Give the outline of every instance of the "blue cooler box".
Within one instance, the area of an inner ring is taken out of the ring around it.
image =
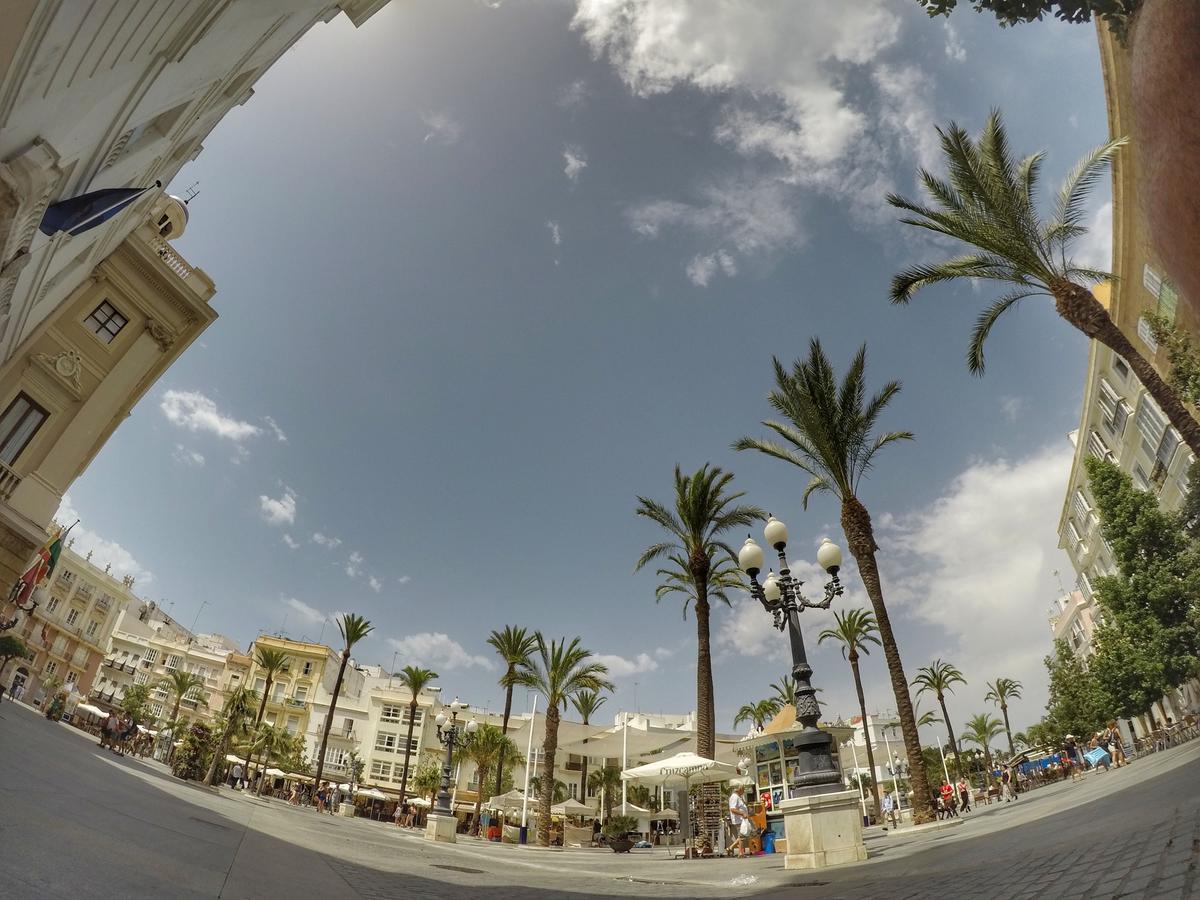
[[[1085,759],[1094,767],[1102,765],[1106,766],[1110,764],[1111,760],[1110,756],[1106,749],[1098,747],[1085,754]]]

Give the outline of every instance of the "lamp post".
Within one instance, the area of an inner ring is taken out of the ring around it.
[[[844,593],[837,574],[842,562],[842,553],[836,545],[826,539],[817,550],[817,562],[831,577],[824,587],[824,599],[815,603],[808,600],[800,590],[802,582],[792,576],[785,554],[788,533],[784,524],[770,515],[764,529],[765,540],[778,554],[780,569],[778,577],[772,570],[760,585],[757,578],[762,569],[764,557],[762,548],[749,536],[738,554],[738,563],[751,579],[751,595],[772,615],[775,628],[789,633],[792,658],[792,675],[795,682],[797,719],[804,728],[794,739],[800,754],[792,782],[795,797],[839,790],[840,775],[833,761],[833,737],[818,727],[820,708],[810,681],[813,671],[808,663],[798,617],[805,608],[828,609],[834,598]]]
[[[467,708],[467,704],[462,702],[456,698],[440,712],[435,719],[438,739],[446,748],[443,765],[442,780],[433,813],[444,816],[452,816],[450,788],[450,781],[453,768],[453,754],[460,727],[458,720],[458,713]],[[473,719],[462,726],[467,734],[472,734],[478,729],[478,723]],[[450,709],[450,716],[446,715],[445,709]]]

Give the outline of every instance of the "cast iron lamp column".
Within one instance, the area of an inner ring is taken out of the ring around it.
[[[799,752],[799,759],[791,779],[794,797],[841,790],[841,776],[833,761],[833,737],[818,727],[820,708],[810,681],[813,671],[808,663],[798,616],[806,608],[829,609],[833,599],[844,592],[837,574],[842,562],[841,550],[826,538],[817,551],[817,562],[831,577],[824,587],[824,600],[815,603],[808,600],[800,590],[802,582],[792,576],[785,554],[788,533],[784,524],[770,515],[764,529],[765,540],[778,554],[780,573],[770,572],[761,585],[757,579],[762,567],[764,556],[762,548],[749,536],[738,554],[738,563],[751,579],[751,596],[772,614],[775,628],[788,631],[792,658],[792,674],[796,687],[796,713],[803,730],[792,740]]]
[[[452,772],[454,747],[457,740],[460,727],[457,718],[459,711],[466,709],[468,705],[455,698],[435,719],[439,741],[445,745],[446,749],[443,765],[442,780],[433,813],[444,816],[452,816],[451,797],[449,789]],[[462,726],[467,734],[474,734],[479,724],[473,719]],[[451,711],[449,716],[444,712],[447,707]]]

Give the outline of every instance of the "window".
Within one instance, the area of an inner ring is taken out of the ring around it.
[[[255,680],[254,691],[261,696],[265,690],[266,686],[266,681],[264,677],[259,677]]]
[[[1123,380],[1128,378],[1129,374],[1129,370],[1128,365],[1124,359],[1118,356],[1115,356],[1112,363],[1114,372]]]
[[[418,708],[413,719],[414,728],[418,728],[422,726],[424,711]],[[409,723],[411,708],[406,706],[404,709],[401,722],[406,725]]]
[[[1167,426],[1167,419],[1148,394],[1142,398],[1137,411],[1135,422],[1142,439],[1141,445],[1144,452],[1149,459],[1155,459],[1159,445]]]
[[[1114,456],[1098,432],[1093,429],[1089,432],[1087,449],[1089,454],[1103,460],[1114,460]]]
[[[182,657],[177,654],[169,654],[164,664],[165,668],[172,671],[178,669],[182,661]]]
[[[1099,381],[1098,401],[1102,410],[1104,425],[1109,434],[1119,438],[1122,434],[1129,415],[1128,406],[1103,376]]]
[[[341,732],[343,737],[351,737],[353,733],[354,720],[350,718],[345,718],[343,721],[342,731]]]
[[[110,344],[116,336],[128,322],[127,318],[120,313],[106,299],[85,320],[85,327],[93,333],[105,344]]]
[[[285,728],[288,733],[293,735],[297,733],[299,726],[299,716],[295,715],[289,715],[287,721]]]
[[[168,690],[166,686],[159,684],[154,690],[153,695],[156,700],[166,700],[168,696]]]
[[[344,767],[347,761],[348,752],[341,748],[328,747],[326,753],[325,758],[326,764],[342,767]]]
[[[162,704],[158,703],[153,703],[150,707],[151,714],[156,720],[162,717],[164,712],[164,708]]]
[[[57,670],[57,662],[51,660],[46,663],[45,670],[44,670],[47,675],[54,675]]]
[[[1068,521],[1067,527],[1072,551],[1078,556],[1082,555],[1087,551],[1083,539],[1074,521]]]
[[[383,722],[400,722],[401,718],[402,710],[400,706],[385,704],[382,708],[380,719]]]
[[[47,605],[46,610],[48,614],[53,614],[57,608],[60,604],[60,599],[56,597],[52,597]]]
[[[1156,353],[1158,349],[1158,344],[1153,335],[1151,328],[1144,318],[1139,318],[1137,325],[1137,335],[1146,346],[1152,353]]]
[[[1144,286],[1149,293],[1157,298],[1161,290],[1163,282],[1161,275],[1154,270],[1149,264],[1145,264],[1143,271],[1143,282]]]
[[[66,678],[66,686],[74,686],[77,682],[77,673],[73,671],[68,671]]]
[[[284,683],[280,682],[276,682],[273,687],[272,697],[272,701],[277,703],[282,702],[286,687]]]
[[[571,781],[568,786],[569,790],[569,795],[570,799],[577,799],[578,786],[577,782]]]
[[[1140,464],[1135,463],[1132,475],[1135,485],[1140,490],[1145,491],[1149,491],[1151,487],[1149,479],[1145,471]]]
[[[375,760],[372,761],[370,773],[372,778],[379,779],[386,779],[390,776],[392,769],[392,763]]]
[[[75,580],[76,574],[73,570],[68,569],[64,569],[59,576],[59,581],[65,586],[70,584]]]
[[[313,661],[304,661],[302,669],[302,675],[311,675],[313,670]]]
[[[75,625],[79,619],[81,614],[80,610],[76,608],[71,608],[67,614],[66,621],[68,625]]]
[[[376,732],[375,749],[387,752],[395,752],[397,741],[397,736],[395,733],[383,732]]]
[[[1090,580],[1086,574],[1081,572],[1079,576],[1079,586],[1083,594],[1089,599],[1093,598],[1093,590]]]
[[[1161,466],[1164,474],[1171,464],[1176,449],[1181,441],[1179,436],[1173,427],[1168,427],[1165,431],[1155,453],[1156,467]]]
[[[150,675],[146,672],[137,672],[134,676],[134,683],[136,684],[143,685],[147,683]]]
[[[92,619],[89,623],[86,630],[86,636],[90,638],[95,637],[96,634],[100,625],[98,620]]]
[[[152,663],[156,661],[158,656],[158,650],[153,648],[145,650],[144,658],[146,662]]]
[[[294,697],[298,701],[304,702],[307,697],[308,687],[301,685],[295,688]]]
[[[1166,319],[1173,326],[1175,322],[1178,302],[1178,294],[1173,285],[1168,282],[1164,281],[1158,294],[1158,313]]]
[[[0,418],[0,462],[12,466],[48,417],[48,412],[22,391],[9,405]],[[68,580],[64,577],[63,581],[67,584]]]

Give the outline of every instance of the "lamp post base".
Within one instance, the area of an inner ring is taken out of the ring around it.
[[[440,815],[432,812],[428,817],[424,836],[427,841],[455,843],[458,820],[454,815]]]
[[[783,801],[777,806],[784,813],[786,842],[785,869],[812,869],[865,860],[868,856],[864,844],[859,794],[854,791],[840,791],[833,793],[814,794]]]

